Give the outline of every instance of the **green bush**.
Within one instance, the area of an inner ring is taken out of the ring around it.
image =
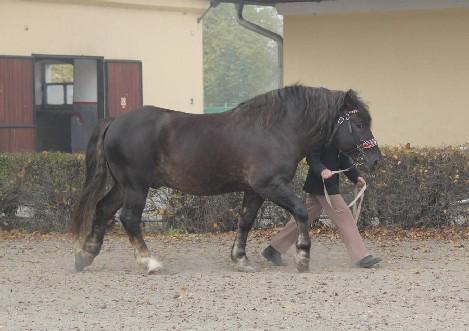
[[[68,226],[74,203],[77,199],[82,184],[84,164],[83,156],[79,154],[51,153],[44,152],[40,153],[16,154],[0,154],[0,213],[4,213],[8,216],[12,216],[19,206],[31,207],[34,211],[34,223],[28,222],[27,226],[31,229],[43,231],[62,231]]]
[[[469,198],[469,151],[451,147],[437,149],[401,148],[383,148],[383,159],[378,170],[372,173],[364,173],[368,185],[359,225],[363,227],[379,224],[384,225],[398,225],[402,227],[430,227],[454,225],[456,219],[467,225],[467,207],[455,207],[454,202]],[[84,162],[82,154],[48,153],[44,152],[27,154],[0,154],[0,215],[4,215],[0,220],[0,224],[7,222],[11,228],[23,226],[25,221],[13,217],[18,206],[29,206],[35,211],[34,216],[27,224],[28,228],[43,231],[62,231],[68,227],[71,213],[79,195],[84,175]],[[168,189],[150,190],[146,211],[146,215],[160,216],[163,231],[201,232],[224,231],[235,229],[243,194],[238,193],[207,197],[193,196]],[[268,227],[284,224],[290,217],[285,211],[270,202],[265,202],[259,212],[256,227]],[[300,197],[302,188],[307,172],[307,164],[303,161],[299,166],[291,186]],[[342,179],[342,191],[347,200],[351,199],[352,186]]]
[[[406,228],[413,227],[428,227],[453,225],[454,219],[464,217],[467,225],[467,207],[457,207],[454,203],[460,200],[469,198],[469,151],[454,147],[438,148],[415,148],[405,147],[391,148],[383,148],[383,161],[377,171],[367,175],[368,187],[364,203],[364,208],[360,224],[364,226],[371,225],[375,221],[383,225],[398,225]]]

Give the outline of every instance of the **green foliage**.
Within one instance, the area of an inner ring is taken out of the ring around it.
[[[403,147],[391,148],[387,147],[382,150],[384,157],[378,170],[366,176],[368,183],[368,189],[366,193],[361,221],[361,226],[368,226],[376,222],[382,225],[397,225],[405,228],[416,227],[446,226],[455,224],[458,217],[461,223],[467,223],[468,207],[458,207],[454,203],[460,200],[469,198],[469,152],[456,147],[436,148],[415,148]]]
[[[26,206],[34,208],[36,221],[33,229],[44,231],[62,231],[66,229],[69,223],[74,204],[78,197],[82,182],[84,165],[83,156],[79,154],[51,153],[44,152],[40,153],[20,154],[0,154],[0,212],[12,216],[16,210],[18,206]]]
[[[47,82],[51,83],[70,83],[74,81],[74,66],[71,64],[51,64],[50,66],[51,74],[50,81]]]
[[[240,26],[236,21],[236,12],[233,4],[220,4],[219,6],[211,10],[203,20],[204,46],[204,97],[206,106],[214,106],[235,105],[254,96],[276,88],[278,71],[277,58],[277,45],[271,40],[259,35]],[[270,30],[281,33],[282,22],[275,9],[271,7],[244,6],[245,18]]]

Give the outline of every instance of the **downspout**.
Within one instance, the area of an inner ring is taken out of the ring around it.
[[[200,24],[200,23],[209,11],[213,8],[217,7],[219,3],[220,2],[214,1],[216,0],[211,0],[209,6],[197,19],[197,23]]]
[[[274,32],[264,28],[256,24],[249,21],[245,20],[243,16],[244,0],[240,0],[236,3],[237,17],[237,22],[242,26],[247,29],[262,35],[268,38],[273,40],[277,43],[278,55],[278,88],[283,88],[283,37],[280,35]]]

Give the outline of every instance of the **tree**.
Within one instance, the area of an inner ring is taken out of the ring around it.
[[[275,42],[256,33],[239,26],[236,20],[236,12],[233,4],[222,4],[211,10],[204,19],[203,31],[204,35],[204,97],[206,106],[222,106],[227,105],[232,106],[259,94],[276,88],[278,71],[277,58],[277,46]],[[274,7],[245,6],[244,13],[246,19],[275,32],[281,33],[283,20],[277,14]]]

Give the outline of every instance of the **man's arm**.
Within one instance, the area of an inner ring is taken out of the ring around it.
[[[321,162],[320,157],[320,151],[313,151],[307,155],[306,159],[309,166],[312,170],[317,176],[321,176],[321,172],[328,168]]]

